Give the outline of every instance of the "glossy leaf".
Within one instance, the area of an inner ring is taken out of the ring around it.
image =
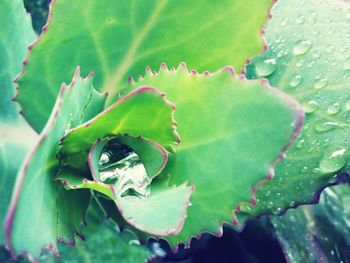
[[[31,27],[31,22],[24,9],[23,1],[19,0],[5,0],[1,2],[0,15],[0,88],[1,92],[0,101],[0,201],[0,224],[2,227],[10,200],[17,172],[21,164],[28,149],[33,145],[36,140],[36,135],[19,114],[17,105],[11,100],[15,93],[15,86],[12,79],[20,72],[23,60],[27,51],[27,45],[34,40],[35,35]],[[0,245],[5,243],[3,228],[0,232]]]
[[[175,131],[175,125],[173,119],[174,106],[163,98],[163,94],[151,87],[142,87],[125,96],[95,117],[89,121],[69,131],[62,139],[62,148],[60,152],[63,156],[75,154],[82,152],[86,152],[98,138],[110,137],[127,134],[135,137],[142,136],[148,139],[156,141],[169,150],[172,150],[173,145],[177,143],[179,139]]]
[[[99,0],[57,0],[52,3],[48,26],[46,26],[40,40],[31,50],[29,59],[23,75],[19,78],[20,92],[18,100],[23,108],[25,117],[37,131],[41,130],[48,119],[61,83],[69,80],[76,66],[81,65],[84,75],[93,70],[96,74],[95,85],[100,92],[110,92],[109,101],[115,100],[113,95],[125,87],[129,76],[137,77],[147,65],[155,67],[164,62],[175,67],[182,61],[186,61],[190,68],[201,70],[215,70],[226,65],[231,65],[240,70],[246,60],[263,49],[263,42],[260,36],[260,30],[267,15],[272,0],[251,0],[248,5],[245,0],[198,1],[194,0],[181,2],[172,0],[161,1],[157,0],[121,1]]]
[[[315,263],[324,262],[348,262],[350,257],[350,190],[349,184],[345,184],[328,188],[322,193],[319,203],[313,206],[307,205],[302,206],[297,209],[292,209],[288,211],[281,217],[270,217],[277,235],[285,251],[285,254],[289,262],[311,262]]]
[[[277,2],[272,11],[272,19],[267,23],[265,36],[269,46],[269,51],[254,59],[248,67],[247,75],[251,78],[266,77],[271,84],[290,94],[302,104],[306,114],[305,124],[297,141],[288,152],[284,161],[277,165],[275,178],[257,190],[257,206],[242,208],[247,212],[255,215],[268,212],[282,212],[285,208],[312,201],[319,188],[335,182],[335,176],[347,170],[350,157],[349,145],[350,131],[350,115],[349,106],[350,82],[349,59],[350,40],[349,36],[350,22],[349,18],[350,6],[346,1],[330,0],[322,1],[318,0],[302,1],[282,0]],[[274,71],[265,71],[268,64],[274,67]]]
[[[178,130],[181,137],[181,142],[176,148],[176,154],[171,154],[167,165],[157,183],[162,184],[170,173],[170,185],[178,185],[188,180],[189,184],[195,186],[195,190],[191,197],[191,205],[188,210],[188,215],[183,229],[177,236],[165,238],[174,246],[180,241],[187,242],[193,236],[205,231],[215,234],[221,234],[221,224],[225,222],[234,223],[236,218],[233,211],[242,202],[251,202],[254,198],[253,189],[255,185],[273,173],[273,166],[288,145],[297,134],[303,118],[303,114],[297,103],[292,99],[258,81],[247,81],[236,78],[230,67],[213,74],[206,73],[202,75],[195,73],[188,73],[187,69],[182,63],[178,69],[170,71],[163,65],[159,73],[154,76],[150,69],[144,78],[135,83],[131,83],[131,89],[146,85],[155,87],[166,93],[168,98],[176,104],[175,118],[178,123]],[[154,188],[157,184],[156,179],[152,184]]]
[[[39,141],[27,157],[18,174],[12,200],[6,220],[6,239],[7,245],[13,253],[19,254],[25,252],[37,259],[42,248],[47,245],[50,249],[56,250],[56,239],[72,240],[74,233],[84,219],[84,215],[89,201],[89,193],[85,191],[73,193],[62,192],[63,188],[61,184],[53,182],[53,176],[58,172],[59,160],[55,157],[58,151],[60,138],[64,135],[66,130],[79,124],[86,118],[90,119],[93,115],[91,110],[87,110],[89,107],[89,103],[93,103],[93,108],[98,110],[95,114],[103,109],[105,97],[93,92],[92,76],[81,80],[78,69],[70,86],[63,84],[50,120],[41,135]]]

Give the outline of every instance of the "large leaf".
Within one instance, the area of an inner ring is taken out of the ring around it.
[[[36,140],[36,136],[32,129],[27,126],[23,118],[19,115],[17,105],[11,100],[15,93],[15,89],[13,81],[16,75],[20,72],[23,60],[27,51],[27,45],[36,37],[31,27],[31,23],[29,18],[26,14],[21,0],[6,0],[1,2],[0,15],[0,93],[0,185],[0,225],[2,226],[10,200],[16,175],[26,152],[33,144]],[[0,230],[0,245],[4,244],[4,231]]]
[[[149,194],[144,190],[148,185],[150,180],[145,181],[140,170],[135,169],[130,170],[130,174],[123,177],[120,176],[115,182],[105,183],[100,179],[99,165],[100,157],[104,151],[107,140],[98,140],[92,147],[88,160],[94,181],[90,181],[86,179],[80,178],[68,171],[63,171],[56,177],[69,189],[91,189],[101,193],[115,202],[116,207],[126,222],[140,230],[158,236],[175,235],[181,230],[185,220],[190,195],[193,191],[193,188],[183,184],[177,187],[152,187]],[[131,146],[142,161],[150,179],[155,176],[149,172],[155,170],[159,173],[164,167],[164,160],[167,161],[167,154],[164,155],[165,151],[161,146],[140,138],[133,138],[128,136],[117,139],[118,141]],[[135,188],[143,195],[123,195],[126,186]],[[149,155],[156,159],[150,159],[148,155]],[[156,163],[158,167],[154,169]]]
[[[146,85],[155,87],[166,93],[168,98],[176,104],[175,118],[178,123],[178,130],[181,137],[181,142],[176,149],[176,154],[171,154],[164,172],[153,181],[152,186],[162,185],[164,180],[170,174],[170,185],[179,185],[188,180],[189,184],[195,186],[195,190],[191,196],[191,203],[183,229],[177,236],[166,238],[173,246],[180,241],[187,242],[192,236],[196,236],[203,231],[217,234],[221,234],[221,223],[226,222],[232,223],[236,219],[233,211],[242,202],[249,202],[254,200],[253,188],[259,182],[272,176],[274,165],[288,145],[297,134],[303,118],[302,111],[296,102],[288,96],[270,88],[259,81],[248,81],[235,78],[232,69],[228,68],[214,74],[207,73],[200,75],[195,72],[189,73],[183,64],[176,70],[169,71],[163,64],[159,73],[154,76],[150,69],[145,77],[136,83],[131,83],[131,89]]]
[[[248,77],[253,78],[265,77],[269,80],[270,84],[277,87],[295,97],[303,106],[306,113],[305,124],[298,140],[288,152],[285,160],[276,166],[276,178],[260,188],[257,193],[257,206],[243,208],[247,213],[258,214],[274,211],[281,212],[286,208],[311,201],[319,188],[335,181],[334,176],[349,169],[348,164],[350,160],[349,142],[350,134],[350,102],[350,62],[349,58],[350,40],[349,36],[350,24],[349,14],[350,10],[349,3],[339,0],[312,0],[304,1],[282,0],[277,2],[272,11],[272,18],[266,26],[266,37],[269,47],[267,52],[254,59],[248,67]]]
[[[348,184],[328,188],[322,193],[319,204],[311,206],[307,205],[302,206],[297,209],[290,209],[286,214],[281,217],[273,216],[271,219],[279,239],[285,251],[285,254],[289,262],[312,262],[316,263],[327,262],[350,262],[350,195],[350,188]]]
[[[260,29],[267,16],[267,12],[272,0],[250,0],[248,5],[245,0],[198,1],[194,0],[181,1],[169,0],[122,0],[118,1],[102,0],[58,0],[52,2],[48,25],[44,30],[40,40],[32,49],[24,73],[19,80],[20,90],[18,100],[23,108],[25,117],[37,131],[41,130],[48,119],[61,83],[68,81],[77,64],[81,66],[84,75],[91,71],[96,71],[96,86],[99,91],[108,92],[113,95],[124,87],[129,76],[135,77],[143,71],[146,65],[155,67],[164,62],[174,67],[182,61],[186,61],[190,68],[201,70],[215,70],[229,64],[240,69],[246,60],[263,49],[263,42],[260,36]],[[110,95],[110,101],[115,98]]]
[[[69,127],[74,127],[92,117],[103,109],[105,98],[94,91],[92,85],[92,76],[81,80],[78,69],[70,86],[63,84],[50,119],[40,137],[39,141],[27,157],[24,164],[19,171],[10,207],[6,220],[6,239],[7,245],[16,255],[25,252],[34,257],[38,257],[42,248],[47,245],[52,249],[56,250],[56,239],[72,240],[74,235],[84,218],[85,211],[89,202],[89,192],[81,190],[80,192],[66,192],[61,184],[53,182],[53,176],[58,172],[59,161],[56,157],[60,139]]]

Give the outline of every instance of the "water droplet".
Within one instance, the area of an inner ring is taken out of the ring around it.
[[[318,107],[318,103],[316,101],[312,100],[308,101],[307,102],[302,104],[303,110],[304,108],[305,113],[312,113],[316,111]]]
[[[336,31],[332,28],[328,30],[327,34],[329,35],[333,35],[335,32]]]
[[[344,167],[345,163],[344,153],[346,152],[346,148],[340,148],[335,151],[331,151],[331,152],[325,154],[320,162],[319,166],[319,170],[321,174],[326,174],[333,173],[339,170]]]
[[[284,18],[281,22],[281,26],[284,27],[285,26],[289,23],[289,19],[288,18]]]
[[[350,57],[346,59],[344,63],[344,69],[346,70],[350,70]]]
[[[320,133],[327,132],[334,129],[335,128],[340,126],[340,124],[338,123],[329,121],[327,122],[319,121],[321,122],[316,122],[314,126],[315,131],[320,132]]]
[[[274,59],[267,59],[263,60],[256,60],[255,65],[255,70],[257,75],[261,77],[264,77],[269,76],[275,72],[276,70],[276,60]]]
[[[153,243],[151,243],[151,248],[154,254],[159,257],[164,257],[166,256],[166,252],[161,248],[159,243],[155,242]]]
[[[330,45],[327,45],[326,48],[326,52],[329,53],[333,53],[335,50],[334,46]]]
[[[305,54],[311,49],[313,44],[312,42],[308,40],[303,40],[305,41],[298,41],[293,50],[293,53],[296,55],[301,55]]]
[[[308,69],[309,68],[313,67],[315,63],[313,62],[315,61],[310,61],[307,65]]]
[[[314,58],[320,58],[321,56],[321,52],[317,51],[315,51],[315,53],[313,55]]]
[[[340,104],[338,103],[334,103],[334,104],[330,106],[327,110],[327,113],[330,115],[334,115],[339,113],[340,111]]]
[[[100,167],[101,166],[106,165],[109,161],[109,154],[107,152],[103,152],[101,155],[99,162]]]
[[[346,111],[350,110],[350,98],[345,104],[345,109]]]
[[[304,146],[304,141],[305,143],[304,139],[300,140],[296,145],[296,146],[299,150],[300,149]]]
[[[105,148],[100,157],[99,164],[99,180],[105,183],[115,184],[115,188],[118,194],[122,196],[129,196],[148,197],[151,188],[149,188],[151,181],[148,176],[145,168],[138,155],[129,147],[114,140],[107,143]]]
[[[312,13],[308,16],[308,20],[311,25],[315,24],[316,20],[316,13],[314,12],[310,12]]]
[[[340,5],[338,5],[334,7],[334,11],[338,11],[342,10],[342,6]]]
[[[300,68],[300,67],[304,66],[305,60],[301,59],[303,60],[300,60],[296,63],[296,67]]]
[[[127,243],[130,245],[141,245],[139,240],[133,239],[135,240],[131,240]]]
[[[305,21],[305,17],[302,15],[298,16],[298,18],[296,20],[297,23],[299,24],[303,24]]]
[[[324,78],[317,80],[314,85],[314,88],[317,89],[321,89],[325,88],[328,84],[328,80],[327,78]]]
[[[299,86],[302,80],[302,76],[301,75],[297,75],[295,76],[291,79],[289,83],[290,87],[292,87],[293,88],[298,86],[298,84]]]

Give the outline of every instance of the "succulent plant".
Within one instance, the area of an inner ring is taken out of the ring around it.
[[[152,255],[148,249],[138,244],[153,238],[166,240],[174,252],[182,244],[190,248],[192,238],[205,233],[221,236],[223,224],[241,230],[248,219],[267,214],[283,214],[287,209],[317,202],[322,189],[346,180],[348,171],[349,86],[350,70],[349,50],[350,6],[346,0],[314,0],[294,2],[290,0],[252,0],[184,1],[165,0],[161,1],[57,0],[51,2],[48,20],[40,35],[36,37],[21,0],[6,0],[1,4],[0,19],[0,81],[4,96],[0,100],[1,149],[0,172],[1,199],[0,220],[4,225],[0,240],[13,256],[24,255],[31,261],[37,261],[45,249],[59,254],[57,243],[74,244],[77,236],[87,240],[83,248],[91,249],[107,235],[119,249],[119,258],[127,262],[133,257],[139,261],[148,260]],[[313,239],[305,238],[294,246],[287,242],[289,217],[270,216],[289,261],[319,261],[312,247],[305,247],[305,254],[298,254],[298,248]],[[301,207],[286,214],[295,213],[299,220],[292,230],[318,232],[302,222],[309,219],[297,214],[309,209]],[[314,211],[321,214],[328,210],[329,203],[322,201]],[[342,191],[334,190],[339,200],[346,198],[347,184]],[[94,262],[103,261],[104,251],[93,255]],[[341,259],[347,253],[339,253],[326,259]],[[334,210],[336,215],[343,219],[342,210]],[[328,190],[323,194],[332,196],[332,190]],[[114,220],[107,223],[105,217]]]

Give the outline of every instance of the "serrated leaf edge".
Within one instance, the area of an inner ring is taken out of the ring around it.
[[[78,129],[92,125],[99,117],[104,115],[111,111],[114,107],[116,107],[121,104],[125,101],[140,93],[145,92],[152,92],[161,97],[163,101],[167,106],[171,108],[171,112],[172,128],[171,135],[175,141],[172,143],[176,145],[180,143],[180,137],[176,129],[177,125],[177,123],[174,118],[175,108],[176,108],[174,104],[166,99],[165,94],[161,92],[153,87],[147,86],[142,86],[137,89],[132,91],[124,96],[120,99],[107,108],[105,110],[88,121],[72,129],[65,135],[61,138],[61,144],[63,144],[68,135],[77,131]],[[174,153],[175,153],[175,149],[171,143],[170,145],[167,145],[171,148],[170,150]],[[133,137],[140,137],[144,138],[141,133],[136,136],[134,134]],[[120,135],[128,136],[131,134],[126,133]]]
[[[8,250],[13,258],[15,258],[18,256],[22,256],[27,258],[32,262],[38,262],[38,260],[25,251],[21,251],[16,253],[14,249],[11,244],[11,234],[12,226],[16,211],[17,206],[22,188],[28,165],[34,156],[39,147],[44,141],[50,133],[56,122],[62,106],[64,94],[69,90],[73,88],[79,77],[83,80],[87,80],[93,78],[94,74],[92,71],[88,76],[84,78],[80,76],[80,67],[78,66],[75,71],[73,78],[69,85],[65,83],[62,84],[59,92],[53,109],[49,119],[40,135],[37,143],[36,144],[27,155],[18,173],[14,188],[13,193],[11,200],[4,223],[5,239],[5,245]],[[42,247],[42,252],[46,250],[53,252],[56,255],[60,255],[56,248],[54,244],[50,243]],[[57,243],[62,241],[70,245],[74,245],[74,241],[70,242],[61,238],[56,240]],[[76,232],[77,236],[82,236]]]
[[[293,109],[295,113],[295,119],[296,121],[295,128],[286,146],[283,147],[275,160],[270,165],[269,171],[266,178],[258,182],[252,187],[251,194],[251,204],[256,205],[256,189],[264,183],[272,179],[274,175],[274,168],[284,157],[287,151],[297,138],[301,130],[304,119],[304,112],[299,102],[289,95],[275,88],[271,87],[266,79],[262,79],[250,80],[246,79],[244,75],[235,73],[233,67],[227,66],[212,73],[208,71],[199,74],[196,70],[189,71],[185,62],[181,62],[177,68],[171,67],[169,70],[165,63],[162,63],[158,71],[159,72],[154,71],[148,66],[146,66],[146,72],[144,76],[140,75],[137,81],[130,77],[129,79],[130,85],[137,85],[137,82],[149,77],[155,77],[163,71],[170,73],[183,72],[188,75],[192,75],[198,77],[211,77],[218,74],[226,73],[231,75],[234,79],[243,81],[249,83],[255,83],[262,84],[263,88],[268,92],[274,94]],[[222,221],[219,225],[218,232],[214,233],[206,231],[202,231],[196,235],[190,236],[187,243],[185,244],[181,241],[173,248],[173,252],[176,253],[180,244],[182,243],[189,249],[192,238],[199,239],[203,233],[208,233],[220,238],[223,234],[223,225],[228,222]],[[241,202],[237,207],[232,210],[233,219],[232,223],[234,226],[238,224],[238,220],[235,214],[240,211],[240,205],[247,202]]]
[[[52,19],[53,13],[53,7],[56,1],[57,0],[51,0],[49,7],[48,16],[46,24],[43,26],[41,34],[28,46],[28,50],[27,57],[23,60],[22,65],[23,65],[21,70],[18,74],[14,79],[13,81],[16,85],[16,92],[12,100],[18,103],[19,107],[19,114],[21,114],[30,126],[38,133],[41,131],[37,131],[32,125],[29,120],[28,120],[22,105],[20,102],[19,98],[20,94],[20,89],[18,83],[24,74],[26,70],[27,65],[30,59],[31,51],[35,45],[36,46],[39,43],[44,36]],[[58,96],[60,95],[61,91],[60,89]],[[56,107],[54,106],[53,110]],[[43,131],[46,128],[44,127]]]

